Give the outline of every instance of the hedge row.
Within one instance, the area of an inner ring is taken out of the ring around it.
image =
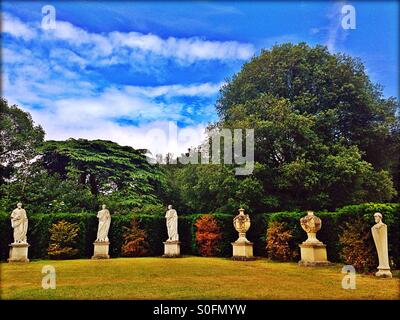
[[[339,235],[345,222],[350,221],[356,217],[361,217],[372,226],[374,222],[373,213],[379,211],[384,215],[384,222],[388,225],[390,254],[396,265],[400,267],[400,204],[364,204],[343,207],[334,212],[315,212],[322,220],[322,229],[316,236],[327,245],[328,257],[331,262],[340,262],[340,253]],[[93,253],[93,242],[96,237],[98,220],[95,213],[63,214],[59,213],[55,214],[29,214],[28,241],[31,245],[28,256],[32,259],[46,258],[50,236],[49,229],[52,224],[62,220],[78,224],[80,229],[78,247],[81,258],[89,258]],[[110,256],[115,257],[120,256],[124,227],[129,227],[131,219],[135,217],[141,226],[147,233],[152,255],[158,256],[163,254],[163,242],[167,237],[164,215],[149,215],[133,214],[131,215],[113,215],[109,233],[110,243]],[[269,223],[275,221],[284,222],[292,232],[293,236],[291,245],[294,250],[299,250],[298,245],[306,239],[306,233],[300,228],[299,219],[304,216],[306,212],[279,212],[251,216],[252,225],[246,237],[254,243],[254,255],[259,256],[266,256],[266,231]],[[195,240],[195,222],[202,214],[186,215],[180,214],[178,228],[181,244],[181,253],[187,255],[198,255],[198,250]],[[232,219],[234,215],[215,213],[213,215],[221,226],[222,238],[220,245],[221,256],[230,256],[232,251],[231,244],[237,237],[237,232],[233,229]],[[0,259],[5,261],[8,257],[8,246],[12,241],[12,229],[10,225],[9,214],[0,213]]]
[[[363,219],[371,227],[375,224],[373,214],[380,211],[383,215],[383,222],[388,225],[388,232],[389,254],[396,266],[400,267],[400,204],[388,204],[366,203],[367,204],[345,206],[333,212],[315,212],[315,214],[322,219],[322,228],[317,234],[317,238],[324,243],[327,247],[328,260],[334,262],[341,262],[340,252],[341,246],[339,240],[339,235],[343,232],[343,228],[346,222],[350,222],[359,217]],[[299,244],[308,238],[306,234],[302,229],[299,222],[300,218],[304,216],[306,212],[280,212],[265,215],[267,225],[273,221],[284,222],[292,232],[293,237],[290,246],[300,254]]]

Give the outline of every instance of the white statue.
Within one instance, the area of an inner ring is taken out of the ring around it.
[[[167,242],[170,241],[179,241],[178,228],[178,220],[177,211],[171,207],[173,205],[169,205],[165,216],[168,233],[168,237]]]
[[[97,217],[99,220],[97,236],[96,242],[107,242],[109,241],[108,236],[109,229],[111,221],[111,217],[110,213],[108,209],[106,209],[106,205],[102,204],[102,210],[98,212]]]
[[[28,220],[27,215],[25,209],[22,208],[22,203],[18,203],[17,208],[12,211],[11,218],[11,224],[14,230],[14,244],[21,243],[27,243],[27,238]]]
[[[388,252],[388,242],[387,225],[382,222],[382,214],[378,212],[374,213],[374,218],[376,223],[371,229],[372,235],[374,240],[378,255],[379,264],[378,271],[375,275],[379,277],[392,277],[390,270]]]

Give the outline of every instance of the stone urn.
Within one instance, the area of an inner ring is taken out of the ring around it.
[[[307,216],[304,217],[300,219],[300,223],[302,228],[307,234],[308,238],[307,239],[304,243],[320,243],[320,242],[316,237],[316,233],[320,230],[322,226],[322,222],[320,218],[314,215],[313,211],[307,211]]]
[[[316,237],[316,233],[320,230],[322,226],[322,222],[320,218],[314,215],[313,211],[307,211],[307,215],[300,219],[300,224],[302,228],[307,234],[308,237],[306,241],[299,245],[301,250],[301,260],[299,261],[299,265],[312,267],[317,266],[323,266],[331,264],[327,259],[327,255],[326,246],[320,241]]]
[[[239,239],[235,242],[249,242],[246,237],[246,233],[249,229],[251,225],[250,218],[248,214],[244,214],[245,210],[241,208],[238,215],[234,217],[233,222],[233,224],[236,230],[239,234]]]

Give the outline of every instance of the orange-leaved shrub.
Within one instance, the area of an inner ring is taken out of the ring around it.
[[[358,272],[368,272],[377,268],[378,264],[378,260],[369,224],[360,217],[356,217],[352,221],[346,222],[342,228],[341,233],[339,236],[340,251],[340,255],[344,263],[348,265],[352,265]]]
[[[217,256],[220,252],[219,242],[222,238],[221,230],[216,219],[211,214],[206,214],[197,219],[195,223],[196,230],[195,237],[199,252],[201,256]]]
[[[298,257],[298,252],[292,249],[290,243],[293,237],[292,232],[285,223],[276,221],[274,221],[269,224],[267,231],[266,249],[268,257],[273,260],[284,261],[291,261]]]
[[[121,248],[121,252],[122,256],[131,257],[135,257],[146,256],[150,254],[150,246],[147,240],[147,234],[144,230],[140,229],[138,221],[135,219],[132,219],[130,228],[124,227],[124,238],[123,243]]]
[[[55,259],[64,259],[73,258],[78,255],[78,249],[75,247],[77,243],[77,239],[79,231],[79,227],[76,223],[72,223],[62,220],[50,226],[50,243],[47,252],[50,258]]]

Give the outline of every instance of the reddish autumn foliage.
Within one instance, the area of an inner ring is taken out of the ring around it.
[[[273,260],[284,261],[291,261],[297,258],[297,252],[293,250],[290,245],[291,239],[293,238],[292,231],[287,228],[286,224],[280,222],[274,221],[270,223],[267,232],[267,237],[266,246],[268,257]]]
[[[196,228],[196,242],[198,246],[199,250],[201,256],[217,256],[220,250],[219,245],[220,240],[222,239],[222,235],[216,219],[211,215],[207,214],[202,216],[197,220],[195,224]]]
[[[357,271],[362,272],[368,272],[376,269],[377,265],[379,264],[371,233],[370,226],[362,218],[356,217],[350,222],[346,222],[342,228],[342,232],[339,236],[339,241],[341,248],[340,253],[341,257],[346,264],[354,266]]]
[[[122,256],[131,257],[137,257],[149,255],[150,251],[150,247],[147,239],[147,235],[145,231],[139,228],[139,225],[136,219],[132,219],[131,223],[131,227],[129,228],[124,227],[125,230],[124,235],[124,241],[121,250]]]

